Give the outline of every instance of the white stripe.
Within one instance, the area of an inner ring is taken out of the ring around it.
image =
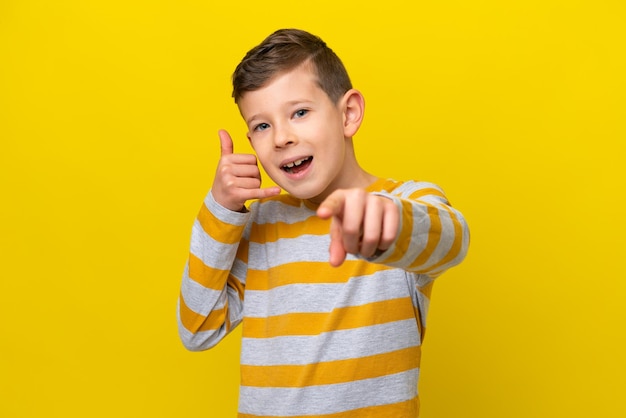
[[[242,386],[240,391],[239,406],[239,412],[248,414],[280,416],[317,415],[338,413],[359,408],[403,402],[414,398],[417,394],[417,384],[419,373],[419,368],[405,372],[372,379],[367,379],[346,383],[295,388],[259,388]]]
[[[370,303],[412,296],[406,272],[402,270],[377,271],[373,275],[353,277],[346,283],[294,284],[281,286],[268,290],[259,291],[247,290],[245,298],[245,317],[264,317],[294,313],[303,313],[330,312],[336,308],[364,305]]]
[[[216,345],[227,333],[224,326],[217,330],[205,331],[201,331],[194,334],[192,333],[183,326],[178,314],[178,330],[181,341],[186,348],[192,351],[199,351],[206,350]]]
[[[239,243],[231,244],[225,244],[217,241],[210,237],[202,228],[202,227],[197,219],[193,226],[192,234],[193,238],[190,244],[190,253],[201,259],[204,264],[210,267],[223,270],[229,270],[238,248]]]
[[[260,270],[264,270],[284,264],[296,262],[329,262],[329,250],[330,238],[328,234],[325,235],[304,235],[294,238],[286,238],[280,239],[274,242],[260,243],[249,242],[249,257],[248,264],[250,269]],[[349,260],[357,260],[355,256],[349,254],[346,259]]]
[[[219,309],[223,308],[226,301],[226,292],[215,290],[207,288],[192,279],[188,275],[188,266],[185,267],[181,288],[181,293],[186,305],[193,311],[203,316],[207,316],[211,311],[213,309]]]
[[[231,274],[243,284],[245,285],[246,281],[247,273],[248,268],[246,263],[245,263],[238,258],[236,258],[234,262],[231,270]]]
[[[441,224],[441,232],[440,239],[428,260],[424,265],[417,267],[421,270],[427,270],[442,260],[449,252],[457,237],[456,236],[454,228],[454,224],[449,211],[438,207],[438,214]],[[449,231],[449,233],[445,235],[444,231]]]
[[[424,205],[411,202],[412,208],[413,225],[411,241],[409,247],[402,257],[395,262],[387,264],[397,267],[402,268],[410,265],[426,247],[428,238],[428,232],[430,228],[430,218],[427,213],[427,209]]]
[[[393,195],[398,196],[403,199],[407,199],[418,190],[428,189],[431,188],[441,192],[443,194],[442,189],[436,185],[432,183],[427,182],[423,182],[407,181],[402,184],[398,187],[389,192]],[[422,197],[419,198],[422,199]]]
[[[429,309],[430,304],[430,300],[425,294],[418,290],[416,292],[418,305],[417,306],[419,311],[421,322],[422,327],[426,329],[427,316]]]
[[[408,319],[373,326],[344,330],[335,331],[314,336],[293,336],[262,339],[248,338],[242,338],[242,364],[264,366],[291,365],[302,365],[355,358],[380,354],[417,346],[420,344],[416,320]]]
[[[293,224],[305,221],[312,217],[316,216],[315,212],[309,209],[301,202],[299,206],[296,207],[286,204],[279,200],[267,200],[262,202],[257,201],[253,204],[257,206],[255,208],[252,204],[250,209],[254,212],[254,222],[260,225],[267,224],[272,224],[280,221],[287,224]]]
[[[214,198],[210,191],[206,196],[204,200],[204,204],[215,217],[221,221],[235,226],[241,226],[245,224],[250,217],[250,213],[245,213],[232,211],[220,205]]]

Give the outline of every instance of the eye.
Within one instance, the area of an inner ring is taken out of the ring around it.
[[[297,110],[294,114],[294,117],[297,118],[301,118],[305,116],[309,111],[308,109],[299,109],[301,110]]]
[[[254,131],[258,131],[258,132],[266,130],[268,127],[269,129],[269,124],[265,123],[260,123],[254,127]]]

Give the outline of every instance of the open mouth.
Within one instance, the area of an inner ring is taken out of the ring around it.
[[[299,159],[286,164],[280,168],[290,174],[295,174],[306,169],[310,164],[314,157],[310,156],[308,157]]]

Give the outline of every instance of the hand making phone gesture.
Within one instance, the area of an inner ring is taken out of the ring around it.
[[[211,192],[215,201],[224,207],[233,211],[243,211],[246,200],[257,199],[278,195],[282,189],[278,187],[261,188],[261,176],[256,157],[254,154],[238,154],[234,153],[233,141],[229,134],[224,130],[218,131],[221,148],[221,156],[217,169]]]

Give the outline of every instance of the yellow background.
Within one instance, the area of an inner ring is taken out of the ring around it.
[[[236,137],[235,150],[249,152],[244,126],[230,97],[230,74],[245,52],[279,27],[301,27],[322,36],[343,59],[367,103],[366,121],[356,138],[360,162],[373,173],[399,179],[426,179],[440,184],[471,223],[472,243],[467,261],[442,277],[433,294],[420,386],[423,417],[626,417],[625,319],[626,271],[624,264],[625,236],[625,12],[622,0],[430,1],[387,1],[375,3],[343,1],[294,2],[0,0],[0,321],[0,417],[232,417],[236,411],[238,376],[238,331],[212,352],[187,353],[177,339],[175,307],[192,221],[212,180],[219,152],[217,129],[226,128]]]

